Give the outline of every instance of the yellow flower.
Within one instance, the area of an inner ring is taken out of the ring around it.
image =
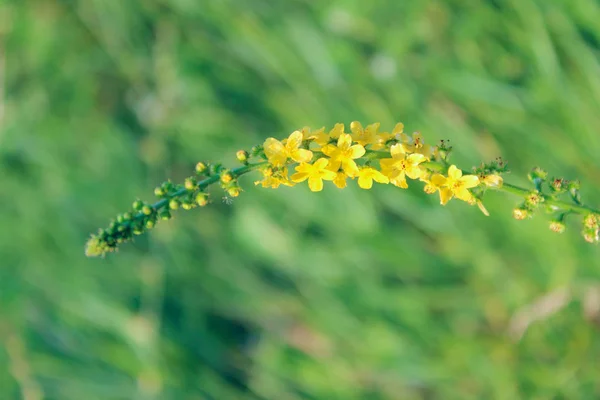
[[[294,186],[294,183],[289,180],[288,175],[288,171],[287,167],[273,169],[271,166],[262,169],[263,177],[263,181],[254,181],[255,185],[261,184],[265,188],[271,188],[276,189],[281,185],[290,186]]]
[[[338,137],[337,145],[330,144],[322,148],[321,151],[326,155],[330,157],[328,168],[336,173],[341,167],[348,176],[354,177],[358,172],[358,168],[354,160],[360,158],[365,154],[365,148],[361,145],[352,145],[352,137],[348,134],[342,134]]]
[[[476,186],[479,184],[479,178],[474,175],[462,175],[462,171],[454,165],[451,165],[448,170],[448,177],[445,177],[439,174],[435,174],[431,177],[429,186],[440,190],[440,202],[443,206],[451,199],[455,197],[461,200],[471,203],[475,201],[473,195],[467,190]]]
[[[391,146],[390,151],[392,158],[382,159],[380,162],[383,174],[389,178],[391,183],[399,187],[404,188],[408,187],[406,180],[407,176],[412,179],[418,179],[422,177],[425,172],[423,168],[418,165],[426,160],[426,157],[421,154],[407,154],[403,144],[396,144]]]
[[[418,132],[413,132],[412,138],[405,134],[401,132],[399,135],[401,141],[405,144],[405,149],[410,153],[418,153],[424,155],[428,159],[430,159],[434,149],[428,144],[425,144],[422,135]]]
[[[374,123],[369,125],[365,128],[362,127],[361,123],[357,121],[352,121],[351,126],[352,136],[353,140],[363,146],[368,146],[366,145],[377,143],[377,134],[380,124],[381,123]]]
[[[324,133],[325,128],[323,127],[313,132],[312,133],[311,128],[306,126],[307,127],[303,127],[300,131],[302,134],[303,140],[314,140],[321,136],[325,134]]]
[[[343,134],[345,128],[343,123],[337,123],[331,130],[328,134],[327,134],[322,131],[318,132],[320,133],[314,137],[314,142],[321,146],[329,145],[331,141],[336,140]]]
[[[292,175],[291,180],[294,182],[301,182],[308,179],[308,184],[311,191],[316,192],[321,191],[323,187],[323,180],[334,180],[336,177],[336,173],[325,168],[328,166],[328,160],[324,158],[319,158],[314,164],[302,163],[295,167],[296,173]]]
[[[299,131],[294,131],[289,137],[282,142],[273,138],[266,139],[263,146],[266,155],[270,164],[277,167],[283,166],[289,158],[297,162],[309,162],[312,158],[312,152],[308,150],[300,148],[303,138],[303,134]]]
[[[372,187],[373,181],[380,183],[385,183],[385,184],[389,183],[389,179],[379,171],[371,167],[366,167],[359,170],[358,178],[358,182],[359,186],[363,189],[369,189]]]

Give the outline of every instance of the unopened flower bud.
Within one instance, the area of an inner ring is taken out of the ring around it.
[[[141,200],[137,199],[139,200],[134,201],[132,206],[135,211],[141,211],[144,205],[144,204]]]
[[[189,177],[185,179],[184,184],[185,189],[190,191],[195,190],[197,186],[197,182],[195,178],[191,177]]]
[[[183,202],[181,205],[184,210],[191,210],[193,208],[193,204],[188,202]]]
[[[159,197],[160,198],[164,197],[166,193],[164,188],[162,187],[156,187],[154,191],[155,196]]]
[[[240,150],[236,152],[236,158],[242,163],[247,164],[249,154],[247,151],[243,150]]]
[[[585,229],[581,232],[585,240],[590,243],[597,243],[600,239],[598,230],[589,229]]]
[[[195,167],[195,170],[198,174],[202,174],[207,171],[208,167],[204,162],[198,162]]]
[[[181,203],[180,202],[178,199],[171,199],[169,203],[169,208],[172,210],[177,210],[179,207]]]
[[[240,193],[240,189],[237,187],[232,187],[227,190],[227,193],[232,197],[238,197]]]
[[[159,214],[159,218],[163,220],[167,220],[171,219],[172,216],[169,210],[167,209],[163,209]]]
[[[144,215],[151,215],[153,212],[153,208],[147,205],[144,205],[141,210]]]
[[[208,195],[205,193],[201,192],[197,194],[195,200],[198,205],[202,207],[207,205],[208,203]]]

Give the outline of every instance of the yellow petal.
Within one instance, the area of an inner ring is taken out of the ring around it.
[[[332,143],[321,148],[322,153],[330,157],[332,157],[338,150],[338,148],[334,145]]]
[[[417,153],[416,153],[408,156],[407,159],[408,160],[410,164],[417,165],[421,163],[426,161],[426,157],[424,155]]]
[[[294,131],[289,137],[287,141],[286,146],[289,150],[294,150],[298,148],[302,143],[303,137],[303,135],[301,131]]]
[[[460,178],[460,180],[463,184],[463,187],[467,188],[472,188],[478,185],[479,183],[479,179],[477,176],[473,175],[465,175]]]
[[[435,174],[431,177],[430,181],[432,185],[439,188],[440,187],[446,183],[447,179],[447,178],[440,174]]]
[[[389,181],[388,177],[383,174],[379,171],[375,170],[373,170],[372,175],[373,178],[376,182],[385,184],[389,183]]]
[[[319,158],[313,165],[313,167],[319,170],[324,169],[328,164],[328,160],[325,158]]]
[[[298,172],[309,173],[311,172],[313,167],[310,164],[306,163],[301,163],[295,167],[295,171]]]
[[[357,164],[352,160],[350,159],[351,160],[346,160],[342,165],[344,171],[347,175],[352,177],[356,176],[359,172]]]
[[[292,175],[290,179],[294,182],[301,182],[305,180],[309,177],[309,174],[305,172],[297,172]]]
[[[350,158],[355,159],[362,157],[365,153],[366,152],[365,148],[361,145],[359,145],[357,144],[350,147],[351,151],[351,155]]]
[[[461,189],[454,192],[455,197],[461,200],[469,202],[473,201],[474,199],[473,195],[466,189]]]
[[[311,191],[316,192],[320,192],[323,188],[323,181],[322,179],[317,177],[311,176],[308,180],[308,184]]]
[[[321,173],[321,179],[328,180],[332,181],[331,180],[335,179],[337,172],[336,172],[329,170],[322,170]]]
[[[338,172],[333,182],[338,188],[342,189],[346,187],[347,186],[346,179],[346,174],[342,172]]]
[[[345,149],[350,148],[352,142],[352,138],[351,135],[347,134],[341,134],[338,139],[337,144],[338,148]]]
[[[358,180],[358,184],[360,188],[365,189],[371,189],[373,182],[373,180],[370,175],[364,174],[363,174],[359,176]]]
[[[326,168],[331,171],[336,172],[340,169],[340,167],[342,164],[342,162],[338,160],[330,159],[328,164]]]
[[[292,159],[297,162],[308,162],[312,159],[313,155],[313,154],[310,150],[302,149],[298,149],[296,150],[295,150],[290,154]]]
[[[443,205],[447,204],[448,201],[452,198],[453,194],[451,190],[447,188],[441,188],[440,191],[440,203]]]
[[[399,143],[395,144],[390,147],[390,152],[393,158],[403,158],[406,153],[405,149],[403,145]]]
[[[392,134],[397,135],[395,134],[400,134],[402,133],[404,128],[404,124],[402,123],[397,123],[394,128],[392,132]]]
[[[454,165],[451,165],[448,170],[448,176],[449,178],[457,180],[461,178],[463,172]]]
[[[350,126],[352,134],[358,135],[362,134],[364,130],[362,125],[361,123],[357,121],[353,121]]]
[[[340,135],[344,133],[344,124],[340,123],[338,123],[334,125],[333,129],[329,132],[329,136],[334,139],[339,138]]]

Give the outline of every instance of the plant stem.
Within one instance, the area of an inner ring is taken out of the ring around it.
[[[546,205],[557,207],[566,211],[569,211],[581,214],[593,213],[600,214],[600,211],[580,204],[573,204],[555,199],[550,196],[540,193],[545,202],[542,202]],[[524,188],[508,183],[503,183],[503,185],[499,187],[491,187],[491,189],[504,192],[510,193],[524,198],[531,194],[532,190]],[[444,164],[437,162],[428,162],[421,165],[433,171],[442,172],[445,168]],[[466,171],[461,171],[465,174],[470,174]]]

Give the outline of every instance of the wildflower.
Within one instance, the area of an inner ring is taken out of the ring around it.
[[[288,171],[287,167],[276,168],[268,167],[262,169],[263,177],[263,181],[254,181],[255,185],[261,184],[263,188],[271,188],[276,189],[281,185],[290,186],[294,186],[294,183],[289,180],[288,175]]]
[[[353,177],[358,173],[358,168],[354,160],[360,158],[365,154],[365,150],[363,146],[358,144],[356,145],[352,145],[352,137],[348,134],[341,134],[338,139],[337,146],[331,144],[322,148],[322,152],[326,155],[330,157],[328,168],[336,173],[341,167],[347,175]]]
[[[409,187],[406,181],[407,176],[412,179],[418,179],[424,174],[424,170],[418,165],[426,160],[425,156],[421,154],[407,154],[403,144],[396,144],[391,146],[390,151],[392,158],[382,159],[380,162],[383,174],[387,176],[393,185],[403,188]]]
[[[360,168],[358,175],[358,182],[359,186],[363,189],[369,189],[372,187],[373,181],[386,184],[389,183],[388,177],[383,174],[379,171],[371,167]]]
[[[365,146],[376,143],[378,139],[378,131],[380,124],[376,123],[371,124],[364,128],[361,123],[357,121],[353,121],[351,124],[352,137],[354,141],[363,146]]]
[[[311,191],[316,192],[321,191],[323,187],[323,180],[334,180],[336,176],[336,173],[325,168],[328,166],[328,160],[324,158],[320,158],[312,164],[306,163],[302,163],[295,167],[296,173],[292,175],[291,180],[294,182],[301,182],[308,179],[308,184]]]
[[[303,127],[300,131],[302,134],[302,139],[303,141],[308,140],[314,140],[322,135],[324,135],[324,132],[325,128],[323,127],[315,131],[311,131],[311,128],[306,126],[307,127]]]
[[[474,199],[473,196],[468,189],[475,187],[479,184],[479,180],[477,176],[473,175],[462,175],[462,171],[458,169],[455,165],[451,165],[448,170],[448,177],[439,174],[435,174],[431,177],[430,181],[426,187],[426,192],[433,193],[438,189],[440,192],[440,202],[443,206],[451,199],[454,197],[464,201],[473,203]]]
[[[297,162],[309,162],[312,158],[312,152],[308,150],[300,148],[302,141],[302,133],[299,131],[294,131],[285,141],[284,139],[285,144],[277,139],[271,138],[266,139],[264,143],[264,151],[270,164],[277,167],[283,166],[289,158]]]
[[[344,124],[338,123],[328,132],[330,133],[326,133],[320,129],[318,134],[314,133],[311,137],[315,143],[322,147],[327,145],[336,140],[340,137],[340,135],[344,133]]]

